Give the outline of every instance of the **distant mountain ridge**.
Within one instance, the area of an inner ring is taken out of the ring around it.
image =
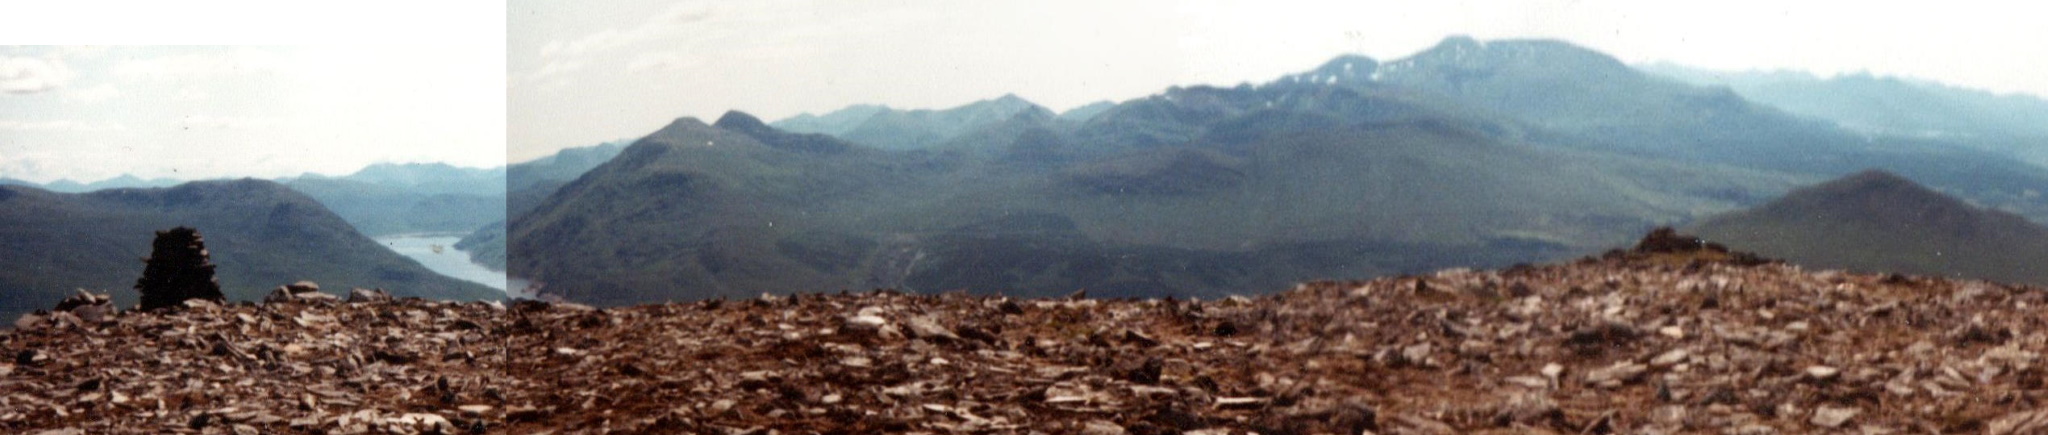
[[[2040,266],[2041,259],[2048,258],[2048,228],[2012,214],[1973,206],[1886,171],[1867,171],[1791,192],[1779,199],[1754,208],[1713,217],[1697,224],[1696,230],[1702,237],[1812,267],[1974,278],[2048,286],[2048,269]]]
[[[402,164],[380,163],[371,165],[348,175],[337,177],[309,174],[279,180],[284,184],[321,202],[366,234],[376,236],[412,233],[466,233],[504,219],[507,168],[466,168],[440,163],[416,163]]]
[[[427,194],[453,194],[487,196],[502,195],[507,176],[505,167],[479,168],[458,167],[446,163],[435,162],[431,163],[383,163],[371,164],[353,173],[338,177],[329,177],[316,174],[307,174],[298,178],[323,179],[340,179]]]
[[[1100,101],[1072,108],[1058,114],[1058,118],[1063,121],[1077,123],[1082,123],[1091,119],[1095,116],[1111,108],[1115,107],[1116,103],[1109,101]]]
[[[587,146],[562,149],[553,154],[528,161],[509,164],[506,168],[507,180],[505,186],[505,192],[515,192],[526,189],[534,185],[556,180],[564,181],[576,178],[589,170],[615,156],[628,145],[632,143],[633,139],[621,139]]]
[[[89,183],[83,183],[67,179],[61,179],[47,183],[36,183],[23,180],[8,178],[0,178],[0,185],[11,185],[35,187],[55,192],[68,193],[78,193],[117,188],[139,188],[172,186],[182,182],[178,180],[166,178],[143,179],[128,173],[123,175]]]
[[[1924,137],[1876,136],[1843,130],[1828,122],[1800,117],[1763,104],[1752,103],[1729,89],[1698,87],[1633,69],[1608,55],[1560,41],[1542,40],[1479,41],[1464,37],[1452,37],[1431,48],[1405,58],[1375,65],[1362,57],[1341,57],[1311,74],[1313,81],[1290,76],[1293,81],[1399,95],[1421,104],[1463,106],[1450,111],[1515,120],[1502,126],[1526,134],[1531,143],[1704,164],[1724,165],[1822,177],[1837,177],[1872,168],[1885,169],[1997,208],[2021,213],[2039,222],[2048,222],[2048,175],[2041,167],[1964,143]],[[1339,64],[1349,72],[1332,71]]]
[[[773,123],[775,128],[795,133],[815,133],[833,136],[852,142],[880,149],[926,149],[946,143],[964,134],[1010,118],[1023,111],[1050,111],[1012,94],[942,110],[900,110],[874,105],[857,105],[822,115],[803,114]]]
[[[1645,70],[1695,84],[1727,87],[1747,98],[1805,116],[1827,120],[1855,131],[1874,134],[1945,139],[1987,150],[2010,153],[2048,168],[2048,99],[2021,94],[2004,95],[1919,80],[1877,76],[1866,73],[1840,75],[1828,78],[1797,72],[1738,72],[1705,70],[1669,64],[1642,65]]]
[[[148,256],[155,231],[182,225],[195,227],[204,235],[224,291],[233,300],[255,300],[274,287],[303,279],[317,280],[331,291],[345,291],[351,287],[382,287],[397,295],[463,300],[500,298],[503,293],[481,285],[442,276],[378,245],[312,199],[271,181],[244,179],[190,182],[167,188],[123,188],[74,195],[18,186],[0,186],[0,241],[0,264],[11,265],[0,272],[0,310],[12,313],[47,308],[79,287],[112,293],[117,302],[129,307],[137,301],[131,289],[143,268],[137,259]]]

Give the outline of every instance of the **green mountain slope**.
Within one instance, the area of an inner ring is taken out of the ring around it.
[[[631,141],[613,141],[590,146],[569,148],[552,155],[525,162],[507,165],[503,206],[504,217],[512,217],[524,214],[557,189],[591,169],[617,155]],[[469,253],[472,262],[500,271],[506,268],[506,220],[501,219],[470,231],[453,246]]]
[[[1976,207],[1884,171],[1869,171],[1792,192],[1775,201],[1751,209],[1718,216],[1699,223],[1694,229],[1700,236],[1764,255],[1816,267],[1976,278],[2048,286],[2048,270],[2040,262],[2048,256],[2048,229],[2012,214]]]
[[[517,192],[538,184],[562,182],[575,179],[591,169],[615,156],[629,144],[631,140],[619,140],[588,146],[568,148],[559,151],[554,154],[529,161],[511,164],[506,167],[507,178],[503,188],[505,193]]]
[[[132,287],[141,273],[155,231],[182,225],[198,228],[205,237],[224,292],[233,300],[259,300],[270,288],[303,279],[318,281],[329,291],[345,291],[351,287],[382,287],[397,295],[464,300],[500,298],[503,293],[481,285],[441,276],[375,243],[315,201],[272,181],[248,180],[191,182],[168,188],[104,190],[85,194],[65,194],[24,187],[0,186],[0,241],[0,263],[10,266],[0,270],[0,311],[11,313],[48,308],[78,287],[111,292],[124,307],[137,303]]]

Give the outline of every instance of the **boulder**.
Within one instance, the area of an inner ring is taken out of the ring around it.
[[[94,294],[83,288],[74,290],[77,293],[60,301],[55,308],[56,311],[69,311],[77,307],[87,305],[97,305],[110,304],[111,300],[110,296],[102,294]]]
[[[268,303],[303,302],[328,301],[336,301],[340,299],[333,295],[320,292],[318,284],[312,281],[302,280],[291,284],[279,286],[264,297],[263,302]]]
[[[76,294],[60,301],[55,308],[55,312],[68,312],[87,323],[99,323],[115,312],[110,295],[93,293],[84,289],[77,289]]]
[[[13,324],[14,328],[18,330],[30,330],[39,328],[45,325],[48,320],[48,316],[43,313],[27,313],[19,317]]]
[[[347,301],[351,303],[374,302],[389,302],[394,298],[382,289],[371,289],[355,288],[350,291]]]
[[[280,286],[267,294],[262,300],[265,304],[272,303],[280,303],[289,302],[294,300],[293,294],[284,286]]]

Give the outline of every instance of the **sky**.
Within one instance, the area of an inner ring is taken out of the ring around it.
[[[2035,23],[2044,11],[2024,2],[1528,1],[993,1],[883,0],[366,1],[321,3],[226,0],[159,2],[86,0],[0,4],[0,178],[93,181],[123,174],[180,179],[346,173],[376,162],[445,162],[474,168],[528,160],[565,148],[643,136],[682,116],[711,120],[728,110],[744,110],[768,120],[868,103],[907,109],[950,107],[1012,93],[1059,111],[1095,101],[1135,99],[1177,85],[1258,83],[1308,69],[1342,53],[1392,60],[1430,47],[1446,36],[1564,39],[1636,63],[1661,61],[1717,69],[1795,70],[1827,75],[1860,72],[1918,78],[2004,93],[2048,94],[2048,27]],[[126,47],[135,44],[197,44],[190,46]]]
[[[150,11],[149,4],[87,4],[57,9],[19,5],[0,6],[0,44],[67,44],[0,46],[0,177],[45,183],[61,179],[90,182],[127,174],[148,178],[188,179],[296,176],[307,172],[331,175],[347,174],[374,163],[442,162],[464,167],[493,167],[505,164],[503,4],[479,3],[451,9],[441,18],[411,24],[385,15],[401,6],[433,17],[435,12],[395,4],[363,3],[368,10],[277,9],[260,4],[198,2],[197,11],[232,10],[252,15],[194,16],[193,9]],[[94,14],[115,8],[140,12],[125,14]],[[205,44],[169,46],[135,46],[146,43]]]
[[[1860,72],[1919,78],[1998,92],[2048,96],[2048,27],[2039,23],[2046,9],[2021,2],[1716,1],[1712,2],[1604,1],[1016,1],[968,2],[931,0],[715,1],[640,0],[597,2],[510,0],[507,12],[508,157],[518,162],[564,148],[645,135],[682,116],[711,121],[730,109],[772,120],[866,103],[909,109],[950,107],[1013,93],[1057,111],[1101,100],[1117,101],[1145,96],[1175,85],[1255,83],[1310,69],[1340,54],[1362,54],[1386,61],[1424,50],[1452,34],[1482,38],[1557,38],[1602,51],[1631,63],[1666,62],[1716,69],[1809,71],[1823,76]]]

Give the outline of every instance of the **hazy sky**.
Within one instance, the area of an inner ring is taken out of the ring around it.
[[[201,2],[166,7],[147,3],[0,6],[0,44],[126,44],[145,43],[286,45],[188,46],[0,46],[0,176],[44,183],[62,178],[92,182],[126,173],[148,178],[276,177],[310,172],[341,175],[375,162],[443,162],[476,168],[505,164],[503,4],[478,3],[442,9],[373,1],[319,9],[241,2]]]
[[[1130,99],[1175,85],[1256,83],[1307,69],[1343,52],[1392,59],[1426,48],[1448,35],[1561,38],[1636,62],[1661,60],[1720,69],[1795,69],[1827,74],[1862,71],[1922,78],[1997,91],[2048,94],[2048,30],[2037,22],[2043,11],[2022,2],[1767,2],[1515,1],[1511,2],[1033,1],[826,0],[816,1],[444,1],[374,0],[318,3],[241,0],[105,1],[0,4],[0,44],[184,44],[261,46],[104,48],[0,46],[0,176],[44,182],[64,177],[88,182],[124,173],[181,178],[341,173],[375,162],[444,161],[470,167],[536,158],[560,148],[644,135],[680,116],[712,119],[731,108],[772,119],[875,102],[901,108],[942,108],[1012,93],[1059,110],[1094,101]]]
[[[665,1],[579,2],[512,0],[508,7],[508,155],[517,162],[562,148],[643,135],[681,116],[712,120],[730,108],[773,120],[805,112],[820,113],[859,103],[879,103],[901,108],[943,108],[1012,93],[1057,110],[1101,100],[1122,100],[1151,94],[1173,85],[1260,82],[1313,67],[1341,53],[1360,53],[1384,60],[1413,54],[1454,33],[1489,38],[1540,37],[1566,39],[1633,62],[1664,61],[1721,69],[1793,69],[1825,74],[1862,71],[1923,78],[1990,90],[2048,95],[2048,31],[2036,7],[2020,2],[1874,2],[1416,1],[1244,2],[1204,1]]]

